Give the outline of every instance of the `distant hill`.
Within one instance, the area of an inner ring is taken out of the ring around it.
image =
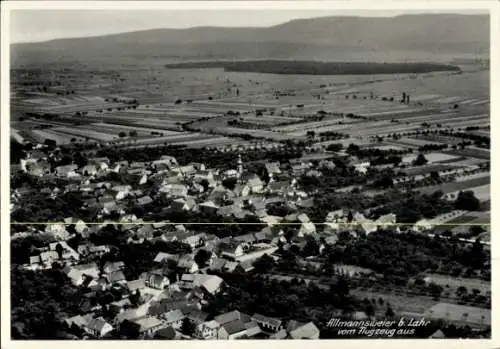
[[[432,14],[428,15],[405,15],[393,17],[330,17],[293,20],[283,24],[265,28],[243,28],[199,27],[187,29],[157,29],[96,37],[61,39],[38,43],[12,44],[11,49],[12,64],[16,66],[23,64],[61,62],[131,63],[135,60],[148,58],[161,59],[167,63],[190,60],[235,59],[285,59],[339,61],[376,61],[380,62],[413,61],[449,61],[459,58],[489,57],[489,15]]]

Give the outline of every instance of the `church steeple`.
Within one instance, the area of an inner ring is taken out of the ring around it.
[[[243,173],[243,164],[241,154],[238,154],[237,163],[237,167],[238,177],[241,177]]]

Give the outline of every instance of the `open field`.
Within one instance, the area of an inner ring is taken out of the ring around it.
[[[432,172],[435,171],[437,172],[444,171],[457,168],[456,167],[456,166],[441,164],[432,164],[424,166],[410,168],[406,169],[402,169],[402,172],[406,173],[409,176],[417,176],[427,174]]]
[[[491,283],[480,279],[452,277],[450,276],[438,274],[429,274],[425,276],[432,282],[443,287],[449,286],[452,290],[462,286],[466,288],[469,292],[475,289],[479,290],[483,295],[485,295],[491,292]]]
[[[490,183],[490,179],[489,175],[484,177],[476,178],[468,180],[461,182],[455,182],[432,186],[428,187],[420,188],[417,190],[424,193],[431,194],[439,190],[446,194],[449,193],[453,193],[459,191],[465,191],[472,190],[477,187],[479,187],[479,190],[485,192],[484,186],[488,185],[488,187]]]
[[[458,158],[457,157],[452,155],[441,153],[427,153],[423,156],[427,159],[429,164],[434,163],[438,163],[442,161],[448,161],[454,159]],[[419,155],[413,154],[403,157],[402,162],[406,163],[410,163],[414,161],[417,157]]]

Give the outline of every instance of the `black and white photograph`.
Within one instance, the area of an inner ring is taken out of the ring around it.
[[[268,7],[256,1],[251,8],[234,6],[183,7],[126,7],[134,1],[104,7],[76,3],[75,8],[35,5],[23,8],[8,0],[4,37],[9,47],[1,80],[8,79],[8,115],[2,111],[2,137],[9,146],[2,179],[8,183],[2,221],[2,262],[2,309],[2,328],[8,324],[11,343],[28,340],[154,341],[253,340],[368,340],[492,339],[491,157],[490,62],[493,12],[486,7],[470,8],[378,8],[292,7]]]

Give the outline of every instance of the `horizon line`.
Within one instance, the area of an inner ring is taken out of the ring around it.
[[[293,18],[276,24],[259,26],[255,25],[251,26],[240,26],[208,25],[181,27],[153,27],[145,29],[140,29],[89,35],[83,36],[74,36],[60,37],[48,39],[29,41],[12,41],[8,45],[41,44],[50,43],[55,41],[100,38],[146,32],[151,31],[161,31],[165,30],[176,31],[186,31],[198,29],[267,29],[287,24],[292,22],[323,19],[334,18],[367,19],[392,19],[400,17],[417,16],[490,16],[488,12],[482,13],[444,12],[421,12],[413,13],[410,9],[408,13],[390,14],[378,16],[368,15],[357,15],[349,14],[343,15],[340,13],[335,15],[297,18]],[[25,10],[28,11],[48,11],[44,9],[38,10]],[[166,11],[175,11],[173,10],[163,10]],[[257,11],[265,11],[263,10],[254,10]],[[142,10],[147,12],[147,9]]]

